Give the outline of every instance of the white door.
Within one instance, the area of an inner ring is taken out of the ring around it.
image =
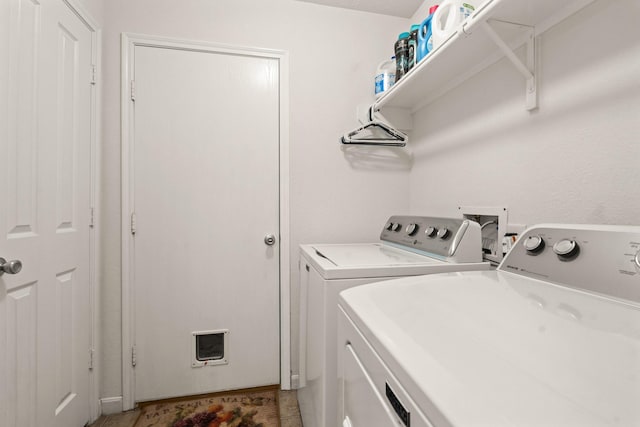
[[[135,218],[133,235],[135,399],[139,401],[279,383],[279,242],[265,243],[265,235],[278,236],[279,212],[279,62],[273,58],[224,52],[136,46],[134,53],[133,193]]]
[[[31,427],[40,426],[81,427],[90,419],[88,397],[90,330],[90,235],[89,222],[90,200],[91,89],[90,78],[92,35],[76,15],[60,0],[11,0],[2,2],[9,43],[3,45],[2,89],[0,152],[0,257],[21,260],[24,268],[16,274],[0,275],[0,425],[10,427]]]

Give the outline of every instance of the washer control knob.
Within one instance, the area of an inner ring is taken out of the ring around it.
[[[391,231],[394,225],[394,223],[393,222],[389,222],[385,227],[386,230]]]
[[[450,234],[450,233],[449,229],[445,228],[441,228],[437,233],[437,235],[440,239],[444,240],[448,238]]]
[[[394,223],[392,226],[391,231],[398,232],[401,228],[402,227],[400,223]]]
[[[430,238],[431,238],[435,237],[438,232],[437,228],[433,226],[428,226],[425,231],[425,235]]]
[[[523,244],[528,254],[536,254],[540,252],[544,249],[545,245],[545,241],[539,236],[535,235],[533,236],[529,236],[523,243]]]
[[[416,234],[418,230],[418,225],[413,223],[412,223],[408,225],[407,226],[405,230],[406,232],[409,236],[412,236]]]
[[[568,239],[563,239],[554,244],[553,250],[558,256],[562,258],[567,259],[571,258],[577,255],[579,251],[579,246],[575,241]]]
[[[638,268],[640,268],[640,249],[636,254],[634,260],[635,263]]]

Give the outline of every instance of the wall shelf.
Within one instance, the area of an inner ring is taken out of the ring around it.
[[[390,107],[405,109],[414,113],[485,68],[507,56],[524,78],[525,99],[523,103],[528,110],[537,108],[537,100],[535,38],[594,1],[586,0],[561,1],[557,0],[488,0],[470,16],[460,28],[444,43],[432,52],[372,105],[373,112],[380,111]],[[520,59],[513,51],[524,45],[528,45],[524,61]]]

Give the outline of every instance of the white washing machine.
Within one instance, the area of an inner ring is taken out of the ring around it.
[[[380,243],[358,244],[327,244],[301,245],[300,278],[300,365],[298,399],[304,427],[330,427],[338,424],[337,403],[337,304],[339,292],[348,288],[374,282],[398,277],[467,270],[489,270],[490,264],[482,261],[481,234],[480,226],[471,220],[410,216],[392,216],[384,226],[380,236]]]
[[[479,426],[502,427],[567,427],[640,426],[640,227],[540,225],[527,230],[495,271],[451,273],[386,281],[344,291],[339,298],[339,413],[343,427],[460,427]]]

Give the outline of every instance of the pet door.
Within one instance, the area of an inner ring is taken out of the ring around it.
[[[214,365],[228,364],[228,337],[229,331],[225,330],[205,331],[192,332],[193,339],[192,352],[192,367],[200,367]]]

